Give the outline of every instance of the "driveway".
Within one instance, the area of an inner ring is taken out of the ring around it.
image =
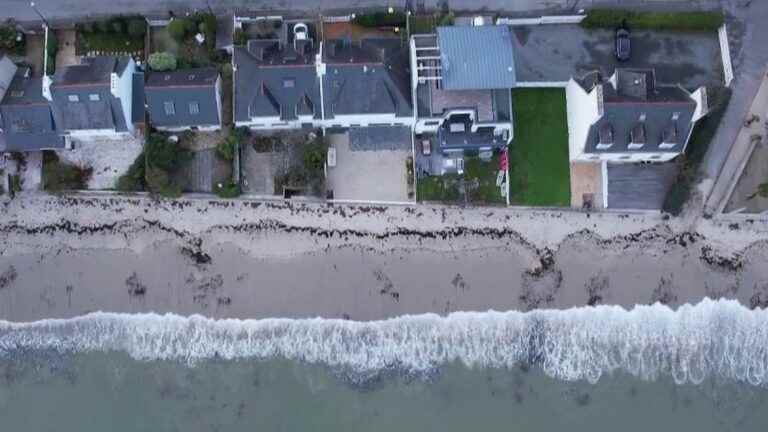
[[[402,150],[366,150],[355,151],[350,148],[350,135],[346,133],[337,133],[328,135],[329,146],[336,149],[336,166],[327,168],[327,185],[329,190],[333,190],[335,200],[353,200],[399,202],[409,202],[406,174],[406,164],[411,152]]]
[[[702,85],[720,83],[722,66],[717,32],[704,33],[632,31],[632,59],[621,64],[614,58],[614,35],[612,30],[586,30],[575,24],[554,24],[534,26],[512,26],[513,39],[517,78],[518,82],[566,82],[573,76],[580,76],[590,71],[598,69],[606,76],[610,76],[616,67],[655,68],[659,83],[679,84],[692,89]]]

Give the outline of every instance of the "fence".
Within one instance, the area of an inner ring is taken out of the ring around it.
[[[724,76],[724,83],[726,87],[729,87],[734,77],[734,75],[727,32],[726,24],[724,23],[718,30],[718,37],[720,45]]]

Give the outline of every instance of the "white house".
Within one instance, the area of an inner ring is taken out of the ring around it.
[[[571,162],[661,162],[673,159],[684,151],[695,123],[707,113],[706,89],[702,87],[691,93],[680,86],[656,84],[654,71],[650,69],[617,69],[611,77],[605,81],[596,71],[578,79],[571,79],[566,88],[568,128],[569,134],[569,153]]]

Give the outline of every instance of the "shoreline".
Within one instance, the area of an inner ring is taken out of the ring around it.
[[[698,220],[694,231],[684,230],[680,220],[665,221],[661,215],[475,208],[466,209],[434,206],[398,207],[184,200],[160,203],[141,198],[61,198],[34,194],[4,204],[0,209],[0,320],[21,321],[71,317],[94,311],[199,314],[216,318],[321,317],[368,321],[431,311],[443,315],[455,311],[562,309],[584,305],[615,304],[627,307],[659,301],[673,307],[705,298],[735,298],[748,307],[768,307],[768,267],[768,223],[756,220],[735,225],[727,220]]]

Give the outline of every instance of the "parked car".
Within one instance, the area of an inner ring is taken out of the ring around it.
[[[631,53],[630,32],[626,27],[622,27],[617,29],[615,35],[615,52],[616,58],[620,61],[626,61],[630,59]]]

